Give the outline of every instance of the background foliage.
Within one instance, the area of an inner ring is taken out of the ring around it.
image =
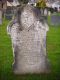
[[[45,0],[40,0],[38,1],[36,6],[41,8],[45,8],[46,7],[46,3]]]

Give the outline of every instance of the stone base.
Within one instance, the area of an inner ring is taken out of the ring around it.
[[[48,61],[44,62],[46,63],[42,62],[44,63],[40,63],[36,62],[38,63],[34,65],[32,64],[28,65],[30,64],[27,65],[23,63],[23,65],[17,66],[19,65],[15,63],[13,66],[13,73],[16,74],[40,74],[44,73],[42,74],[46,73],[44,74],[50,73],[50,66]]]

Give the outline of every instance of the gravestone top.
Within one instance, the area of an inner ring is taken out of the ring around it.
[[[48,73],[49,69],[49,67],[46,51],[46,33],[49,29],[49,28],[45,20],[42,18],[42,20],[40,20],[41,15],[40,14],[37,8],[33,8],[35,7],[28,5],[26,6],[25,6],[21,12],[20,17],[20,24],[17,23],[19,22],[17,22],[11,26],[8,26],[8,30],[11,36],[12,43],[14,56],[14,62],[13,67],[14,73],[19,74],[34,73]],[[22,30],[19,29],[23,28],[22,29]],[[37,10],[38,12],[36,12]]]

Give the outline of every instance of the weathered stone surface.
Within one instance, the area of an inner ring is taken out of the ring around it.
[[[2,10],[0,10],[0,26],[2,23]]]
[[[24,7],[21,13],[20,18],[20,26],[17,21],[14,25],[14,22],[13,25],[9,26],[8,27],[9,34],[11,35],[12,45],[13,46],[14,60],[15,60],[13,65],[14,73],[18,74],[33,73],[45,73],[49,71],[48,61],[46,51],[46,33],[49,29],[48,25],[47,24],[43,18],[42,16],[41,18],[41,16],[38,9],[33,7],[29,5],[28,5]],[[22,28],[22,30],[19,29]]]
[[[51,20],[50,18],[51,25],[56,25],[54,26],[59,25],[60,25],[60,16],[55,14],[54,14],[52,15],[51,16]]]

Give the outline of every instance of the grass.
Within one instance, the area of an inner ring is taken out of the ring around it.
[[[60,27],[58,26],[55,27],[49,24],[49,28],[50,27],[48,34],[47,32],[47,49],[48,57],[50,61],[51,65],[51,73],[47,74],[34,74],[20,75],[14,75],[12,69],[13,56],[12,49],[11,41],[10,36],[7,35],[7,29],[6,31],[7,23],[10,21],[4,20],[3,24],[0,26],[0,80],[60,80]],[[48,20],[49,22],[49,18],[48,16]]]
[[[60,16],[60,12],[56,12],[58,13],[53,13],[53,15],[55,15]]]

